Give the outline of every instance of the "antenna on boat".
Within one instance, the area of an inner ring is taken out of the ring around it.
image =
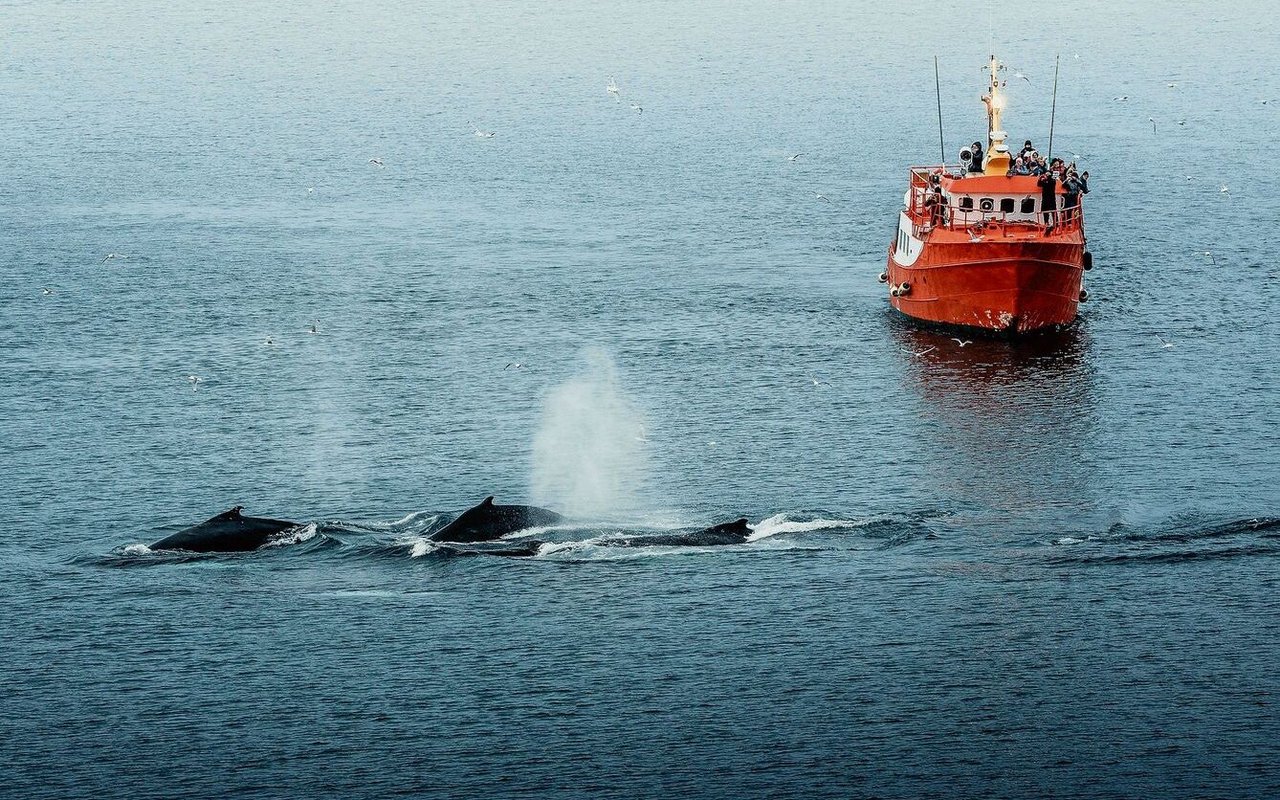
[[[942,162],[941,163],[945,168],[946,157],[946,153],[943,135],[943,128],[942,113],[940,97],[940,82],[938,66],[938,58],[935,54],[935,87],[936,91],[939,131],[939,139]]]
[[[1048,160],[1052,162],[1054,124],[1056,113],[1056,96],[1058,83],[1058,79],[1060,55],[1055,55],[1055,73],[1052,98],[1048,151]]]

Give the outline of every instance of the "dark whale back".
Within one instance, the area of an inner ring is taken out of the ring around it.
[[[752,531],[746,518],[741,518],[735,521],[721,524],[706,529],[694,535],[694,538],[705,540],[709,543],[740,543],[745,541]]]
[[[558,524],[564,518],[555,512],[534,506],[516,505],[495,505],[490,495],[478,505],[465,511],[442,529],[430,537],[433,541],[450,542],[477,542],[490,541],[521,530]]]
[[[605,541],[606,545],[627,547],[636,546],[709,546],[743,544],[752,531],[746,518],[741,518],[732,522],[724,523],[693,532],[686,532],[630,537]]]
[[[260,547],[276,534],[294,527],[297,523],[266,518],[246,517],[241,514],[242,506],[237,506],[206,521],[178,532],[151,545],[151,550],[181,550],[197,552],[242,552],[254,550]]]

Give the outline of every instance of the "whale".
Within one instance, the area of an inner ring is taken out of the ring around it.
[[[427,537],[433,542],[469,543],[492,541],[521,530],[558,524],[564,519],[561,515],[548,509],[525,505],[495,505],[493,496],[489,496],[477,505],[463,512],[443,528]]]
[[[258,549],[276,534],[297,527],[298,523],[275,519],[251,517],[242,515],[243,506],[237,506],[197,525],[181,530],[150,545],[150,550],[181,550],[195,552],[245,552]]]
[[[741,518],[734,521],[723,523],[696,531],[631,537],[604,541],[604,545],[627,547],[660,546],[714,546],[740,544],[745,543],[752,531],[746,518]]]

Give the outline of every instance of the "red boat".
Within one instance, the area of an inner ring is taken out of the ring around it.
[[[1063,328],[1076,320],[1079,303],[1087,298],[1082,286],[1083,272],[1092,266],[1086,247],[1082,205],[1064,210],[1060,182],[1054,210],[1042,209],[1042,194],[1035,175],[1008,175],[1012,161],[1000,123],[1005,104],[1000,65],[992,56],[990,93],[983,97],[989,120],[988,148],[978,171],[969,171],[969,163],[956,167],[913,167],[895,240],[889,249],[888,266],[879,279],[889,285],[891,307],[912,319],[928,324],[1007,336]],[[962,162],[970,162],[968,147],[960,153]],[[935,176],[941,188],[940,199],[933,187]]]

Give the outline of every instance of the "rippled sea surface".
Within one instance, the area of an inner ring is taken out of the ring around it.
[[[1263,3],[1130,7],[1088,1],[988,23],[977,9],[843,3],[39,3],[10,5],[0,62],[3,128],[0,313],[0,795],[8,797],[1274,797],[1280,794],[1280,414],[1274,158],[1280,135],[1280,29]],[[965,344],[895,322],[878,282],[910,165],[939,159],[932,57],[939,54],[948,151],[983,135],[980,67],[993,46],[1011,66],[1009,134],[1047,149],[1054,54],[1062,54],[1053,146],[1093,174],[1085,213],[1095,266],[1079,326],[1051,340]],[[425,534],[487,495],[570,511],[572,523],[503,542],[530,556],[476,555],[427,543]],[[203,556],[151,552],[142,546],[238,504],[302,526],[258,553]],[[673,545],[671,534],[742,517],[756,528],[745,544]]]

